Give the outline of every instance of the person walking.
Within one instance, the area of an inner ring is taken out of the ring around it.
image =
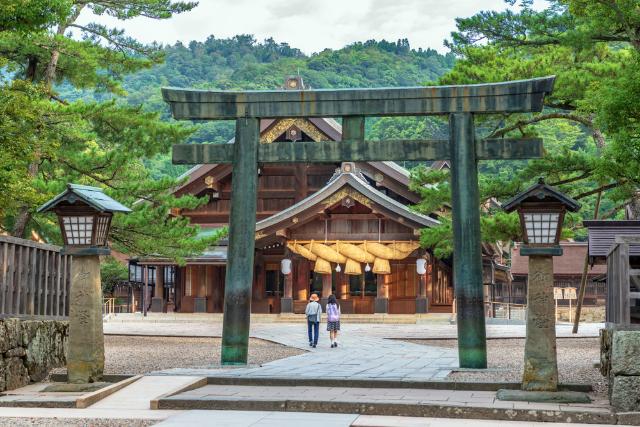
[[[306,305],[305,312],[307,319],[309,345],[315,348],[318,342],[319,326],[321,319],[322,312],[322,308],[318,301],[319,299],[317,294],[313,293],[310,298],[310,302]]]
[[[331,348],[334,348],[338,346],[337,339],[338,331],[340,331],[340,307],[334,295],[329,295],[326,308],[327,316],[327,330],[329,333],[331,344]]]

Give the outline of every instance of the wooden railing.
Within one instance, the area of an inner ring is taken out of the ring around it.
[[[103,316],[107,316],[115,313],[115,306],[116,298],[103,298],[102,312]]]
[[[60,247],[7,236],[0,236],[0,316],[5,317],[11,316],[26,317],[67,317],[69,310],[68,304],[70,284],[70,276],[72,257],[60,253]]]
[[[640,323],[640,307],[638,303],[640,299],[640,286],[638,286],[640,274],[640,270],[631,268],[629,256],[629,244],[640,245],[640,236],[624,236],[620,235],[615,237],[615,242],[612,246],[607,257],[607,292],[606,315],[606,322],[611,324],[626,325]]]
[[[515,320],[526,320],[526,305],[491,301],[485,301],[485,316],[493,318]]]

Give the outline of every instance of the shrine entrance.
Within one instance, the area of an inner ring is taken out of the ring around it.
[[[536,79],[479,85],[370,89],[252,91],[212,91],[162,88],[163,98],[170,106],[174,118],[186,120],[236,120],[236,134],[234,144],[198,144],[173,146],[173,163],[178,164],[233,163],[233,170],[228,259],[225,291],[222,348],[222,365],[247,364],[251,295],[256,235],[256,206],[258,166],[263,163],[328,163],[348,161],[406,161],[451,160],[452,213],[454,240],[453,269],[458,331],[459,366],[467,368],[486,368],[486,338],[484,312],[477,161],[485,159],[521,159],[541,157],[543,140],[536,138],[510,139],[478,139],[475,134],[474,115],[479,114],[535,112],[542,111],[544,96],[553,90],[554,76]],[[369,116],[419,116],[424,115],[449,115],[449,138],[445,140],[400,140],[366,141],[364,132],[365,118]],[[316,117],[341,117],[343,126],[342,141],[297,142],[279,141],[260,145],[260,119],[311,118]]]

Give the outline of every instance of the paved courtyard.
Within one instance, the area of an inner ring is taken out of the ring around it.
[[[454,369],[458,367],[457,349],[438,346],[420,345],[404,341],[402,339],[433,339],[456,338],[456,325],[436,323],[432,324],[343,324],[338,348],[329,348],[328,332],[321,330],[320,340],[317,348],[309,348],[305,323],[262,323],[254,322],[251,326],[251,336],[304,350],[303,354],[245,368],[174,369],[162,371],[162,374],[231,377],[267,377],[381,379],[415,381],[442,380]],[[150,316],[143,321],[109,321],[104,324],[105,334],[120,334],[215,337],[221,335],[222,325],[219,321],[201,322],[164,322],[162,316]],[[487,334],[490,338],[513,337],[524,337],[525,325],[487,325]],[[599,323],[582,325],[578,336],[585,337],[598,336]],[[558,336],[571,336],[571,325],[558,325]]]

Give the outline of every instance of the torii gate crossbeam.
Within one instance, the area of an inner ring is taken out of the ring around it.
[[[541,157],[542,141],[538,139],[522,139],[478,140],[475,135],[474,114],[535,112],[542,110],[545,95],[551,93],[555,78],[551,76],[536,79],[476,85],[368,89],[248,91],[211,91],[162,88],[163,98],[170,106],[174,118],[190,120],[236,120],[236,137],[233,145],[176,145],[173,151],[173,163],[233,163],[233,169],[228,260],[225,293],[222,348],[222,364],[247,364],[251,293],[254,260],[258,162],[320,162],[398,160],[451,160],[452,211],[454,239],[454,280],[456,299],[460,367],[471,368],[486,368],[486,337],[484,312],[477,161],[481,159],[515,159]],[[419,116],[424,115],[449,115],[449,139],[445,141],[364,141],[364,121],[366,116]],[[286,143],[259,145],[259,123],[262,118],[294,118],[299,117],[343,117],[343,142]]]

